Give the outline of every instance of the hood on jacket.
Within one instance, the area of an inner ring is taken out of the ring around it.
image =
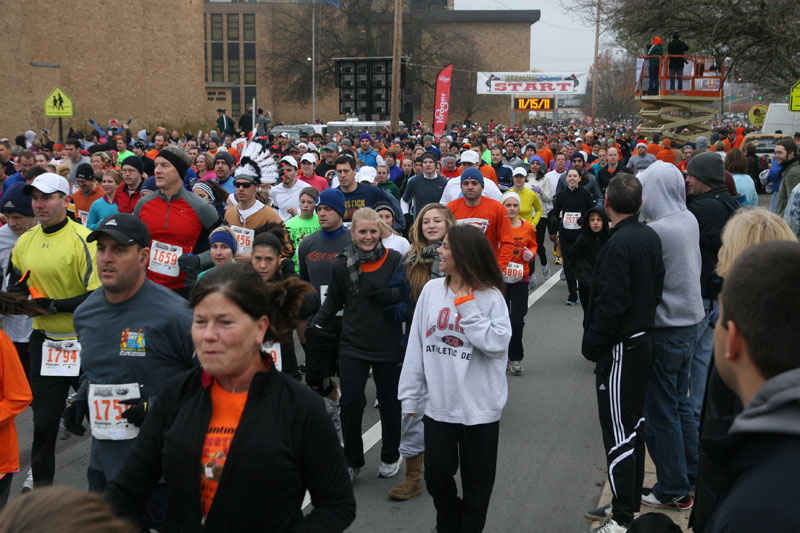
[[[653,163],[646,169],[640,173],[639,178],[642,183],[642,198],[643,202],[641,212],[648,220],[656,220],[686,210],[686,194],[684,176],[675,165],[660,160]]]
[[[730,434],[749,433],[776,433],[790,435],[800,435],[800,426],[797,422],[800,418],[800,368],[796,368],[770,378],[758,391],[750,402],[736,418],[730,428]]]
[[[604,242],[608,240],[609,236],[609,220],[603,207],[593,207],[585,212],[585,214],[580,218],[579,223],[582,233],[591,238],[598,238]],[[599,235],[592,232],[588,223],[590,215],[594,213],[599,214],[603,222],[603,226],[599,233]]]

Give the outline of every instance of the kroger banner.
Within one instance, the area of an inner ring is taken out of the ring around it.
[[[448,113],[453,64],[450,64],[438,73],[435,93],[434,114],[434,136],[438,142],[446,128]]]
[[[585,95],[588,77],[588,72],[573,73],[569,72],[551,73],[531,72],[477,72],[477,94],[518,95],[522,96],[553,95]]]

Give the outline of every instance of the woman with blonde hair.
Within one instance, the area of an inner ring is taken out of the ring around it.
[[[785,222],[778,216],[762,208],[753,208],[743,207],[730,217],[723,229],[721,237],[722,244],[718,253],[717,274],[724,280],[737,257],[748,248],[763,242],[777,240],[793,241],[797,240]],[[709,367],[709,372],[703,405],[700,440],[713,440],[727,436],[730,427],[735,417],[741,412],[743,407],[737,396],[722,380],[716,368],[712,357]],[[716,510],[720,493],[727,482],[717,466],[711,463],[702,446],[699,446],[697,477],[698,481],[694,502],[692,527],[696,531],[702,531],[708,526],[712,513]],[[717,318],[716,313],[712,313],[710,320],[714,324]],[[763,320],[768,322],[769,316],[764,316]]]
[[[340,310],[345,309],[339,341],[339,365],[341,380],[341,421],[345,455],[351,480],[356,478],[365,463],[361,426],[366,401],[365,387],[371,368],[378,398],[382,432],[379,477],[392,477],[399,472],[401,459],[398,449],[400,442],[400,405],[397,393],[403,357],[402,340],[402,322],[407,306],[406,287],[402,256],[397,251],[385,248],[381,238],[381,218],[372,208],[360,208],[353,214],[351,228],[352,240],[333,261],[328,289],[321,307],[306,330],[305,336],[310,342],[315,334],[322,338]]]

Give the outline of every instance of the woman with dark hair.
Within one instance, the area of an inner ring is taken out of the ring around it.
[[[758,198],[755,186],[752,179],[748,174],[749,168],[747,158],[743,152],[737,148],[732,148],[726,155],[724,163],[725,169],[732,174],[738,194],[735,198],[740,205],[755,206],[758,202]]]
[[[228,194],[216,181],[204,180],[204,181],[196,181],[192,187],[192,192],[196,195],[202,198],[213,205],[216,209],[220,216],[220,218],[224,218],[225,211]]]
[[[410,229],[411,247],[405,257],[405,269],[413,303],[417,300],[423,288],[428,281],[443,277],[444,273],[440,271],[438,251],[447,232],[448,228],[456,224],[455,218],[448,208],[437,203],[431,203],[422,208]],[[398,500],[406,500],[422,493],[422,477],[424,453],[424,432],[422,419],[404,414],[401,419],[401,439],[399,449],[400,453],[405,459],[405,476],[403,481],[389,491],[389,497]]]
[[[269,344],[285,340],[296,323],[302,299],[312,290],[308,284],[297,279],[265,284],[250,264],[223,264],[207,274],[192,290],[188,303],[195,313],[191,332],[200,367],[174,377],[153,405],[119,475],[109,485],[104,496],[119,515],[137,523],[153,488],[163,476],[171,490],[165,531],[343,531],[355,518],[355,500],[338,439],[319,396],[284,373],[275,371],[269,352]],[[301,506],[306,490],[310,493],[313,510],[304,516]]]
[[[366,399],[364,389],[371,368],[374,379],[382,428],[381,451],[381,463],[378,470],[378,477],[393,477],[399,472],[401,460],[399,452],[401,411],[397,395],[397,387],[403,359],[402,338],[402,322],[407,308],[406,283],[401,255],[397,251],[385,248],[381,240],[379,214],[370,208],[361,208],[353,213],[351,231],[353,239],[335,259],[331,268],[331,279],[322,306],[305,331],[307,340],[314,335],[323,335],[339,310],[345,309],[339,341],[339,363],[341,382],[340,414],[345,453],[351,480],[357,477],[365,463],[361,427]]]
[[[437,508],[437,531],[482,531],[495,478],[500,416],[507,399],[506,364],[511,328],[508,311],[503,295],[504,282],[489,242],[478,228],[468,225],[450,227],[439,250],[439,269],[447,276],[431,280],[425,285],[416,305],[398,391],[404,413],[417,417],[424,416],[426,484]],[[453,475],[460,465],[463,497],[459,499]],[[424,413],[420,407],[425,400]]]

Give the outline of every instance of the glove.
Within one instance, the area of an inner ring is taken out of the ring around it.
[[[522,254],[522,257],[523,261],[528,262],[534,257],[534,253],[529,249],[525,248]]]
[[[85,435],[85,429],[83,425],[83,420],[88,419],[89,411],[87,398],[71,397],[68,402],[62,414],[64,425],[69,432],[79,436]]]
[[[141,427],[147,411],[148,405],[147,398],[137,398],[120,401],[121,404],[131,406],[123,412],[121,416],[137,427]]]
[[[182,254],[178,259],[178,265],[180,270],[187,271],[199,271],[201,267],[201,262],[199,256],[192,254]]]
[[[52,299],[43,297],[31,299],[33,303],[42,309],[46,311],[47,314],[54,314],[58,312],[56,308]]]
[[[533,192],[538,193],[536,194],[541,194],[542,192],[542,191],[541,187],[537,186],[533,186],[532,188]]]
[[[398,302],[403,298],[400,290],[395,288],[382,288],[363,292],[362,295],[372,302],[379,304],[383,306],[392,304]]]

